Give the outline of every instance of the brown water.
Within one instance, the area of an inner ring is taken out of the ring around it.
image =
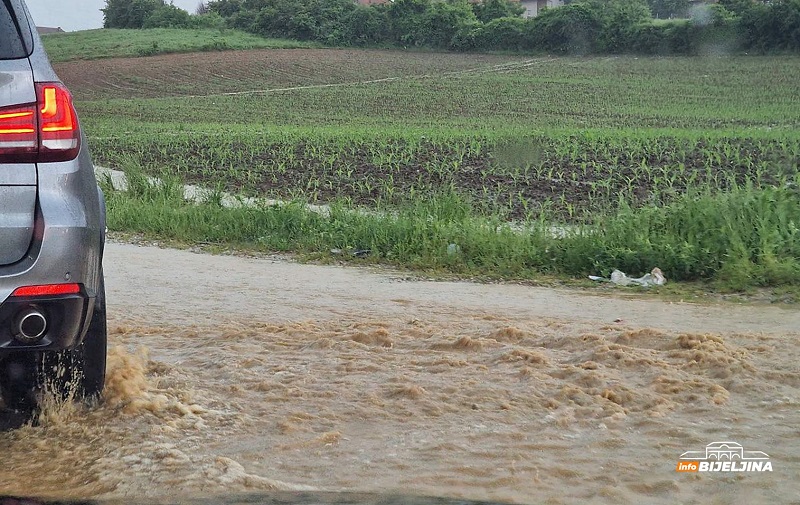
[[[800,382],[797,313],[769,307],[700,306],[622,299],[515,286],[414,282],[361,270],[299,265],[278,261],[205,256],[182,252],[111,244],[107,256],[111,343],[106,399],[100,407],[49,406],[40,425],[0,433],[0,493],[54,497],[169,498],[248,491],[309,489],[400,492],[531,503],[800,503],[800,436]],[[726,439],[770,455],[772,473],[679,473],[674,470],[681,454]]]

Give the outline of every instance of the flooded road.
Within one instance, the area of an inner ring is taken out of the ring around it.
[[[277,259],[247,259],[109,243],[105,260],[111,345],[105,402],[92,409],[56,405],[45,409],[41,425],[0,432],[0,493],[49,497],[168,498],[269,490],[376,491],[486,499],[518,503],[800,503],[800,353],[798,312],[775,307],[697,306],[520,286],[408,281],[397,275],[351,268],[300,265]],[[677,473],[679,456],[719,441],[736,441],[746,450],[768,453],[772,472]]]

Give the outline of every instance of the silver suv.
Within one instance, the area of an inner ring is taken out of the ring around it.
[[[96,397],[101,393],[105,376],[106,348],[106,318],[102,262],[105,226],[104,200],[96,182],[89,153],[70,94],[53,71],[23,0],[0,0],[0,393],[7,408],[35,407],[41,392],[46,389],[67,397]]]

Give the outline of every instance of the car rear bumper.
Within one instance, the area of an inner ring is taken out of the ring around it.
[[[88,323],[91,319],[94,299],[82,289],[80,293],[68,295],[32,297],[10,297],[0,307],[0,356],[5,353],[26,350],[60,350],[73,347],[79,343],[86,331]],[[29,311],[35,311],[43,315],[46,321],[46,330],[36,342],[26,342],[18,338],[17,331],[20,315]]]
[[[37,164],[37,198],[32,239],[27,252],[18,262],[0,266],[0,353],[9,349],[62,349],[78,343],[85,332],[86,321],[90,320],[92,304],[99,286],[105,227],[105,220],[102,196],[98,189],[88,151],[84,148],[78,158],[69,162]],[[36,345],[23,346],[14,341],[7,318],[15,318],[13,312],[19,311],[19,299],[10,296],[18,287],[55,284],[73,283],[82,285],[81,293],[48,301],[36,299],[36,303],[45,303],[53,318],[52,333]]]

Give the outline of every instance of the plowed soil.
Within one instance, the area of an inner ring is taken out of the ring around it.
[[[263,50],[235,51],[235,58],[228,52],[173,54],[139,58],[118,58],[60,63],[53,65],[57,73],[79,100],[114,98],[156,98],[182,96],[199,96],[256,92],[286,88],[362,82],[403,77],[445,74],[449,72],[482,71],[505,65],[527,61],[531,58],[494,55],[459,55],[448,53],[406,53],[401,51],[308,49],[268,49]]]
[[[413,281],[396,274],[326,266],[298,265],[279,258],[253,259],[109,244],[105,260],[111,330],[110,368],[104,403],[94,408],[47,407],[39,425],[1,432],[0,494],[76,497],[179,499],[191,496],[262,490],[340,490],[393,492],[500,500],[515,503],[788,503],[798,500],[800,395],[798,312],[772,307],[697,305],[519,286]],[[718,441],[737,441],[747,450],[768,453],[773,472],[679,473],[675,469],[680,455]]]

